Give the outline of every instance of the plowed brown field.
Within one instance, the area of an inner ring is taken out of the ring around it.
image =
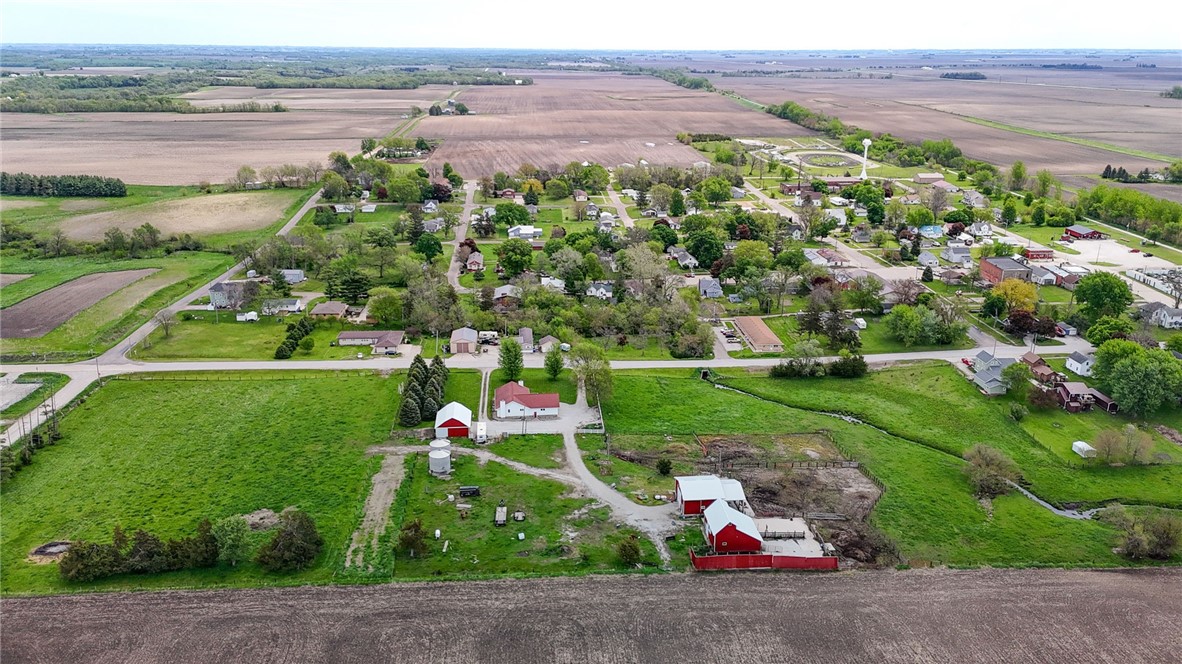
[[[158,270],[154,268],[89,274],[30,297],[0,311],[0,338],[33,338],[40,337],[53,330],[79,312],[111,294],[136,281]]]
[[[815,575],[760,573],[511,580],[507,581],[229,591],[92,594],[5,600],[0,605],[4,627],[0,658],[7,664],[30,662],[150,663],[265,662],[594,662],[598,663],[779,662],[1016,662],[1038,664],[1098,662],[1178,662],[1182,656],[1182,573],[1178,570],[1096,571],[1048,570],[909,571]]]

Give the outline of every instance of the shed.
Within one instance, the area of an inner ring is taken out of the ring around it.
[[[736,480],[720,478],[714,475],[700,475],[675,477],[675,493],[680,513],[684,516],[701,514],[706,507],[718,500],[740,504],[746,504],[746,498],[741,483]]]
[[[715,501],[703,511],[703,532],[709,545],[717,553],[741,552],[746,553],[757,552],[762,549],[763,539],[754,521],[750,516],[734,509],[722,501]]]
[[[437,438],[461,437],[466,438],[471,435],[472,414],[470,409],[457,402],[450,402],[444,406],[437,412],[435,420],[435,434]]]
[[[453,354],[476,352],[478,346],[477,341],[478,338],[477,331],[471,328],[465,327],[453,331],[450,338],[450,352]]]
[[[1097,453],[1096,449],[1084,441],[1075,441],[1072,445],[1072,451],[1084,458],[1094,458]]]

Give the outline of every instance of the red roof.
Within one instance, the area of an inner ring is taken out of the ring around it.
[[[505,402],[517,402],[529,408],[559,408],[559,393],[548,393],[534,394],[526,387],[515,382],[509,382],[496,389],[494,393],[494,402],[498,407]]]

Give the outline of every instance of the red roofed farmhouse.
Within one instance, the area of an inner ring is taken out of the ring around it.
[[[551,418],[559,416],[560,403],[558,393],[533,393],[521,382],[509,382],[496,389],[494,393],[494,406],[497,419]]]

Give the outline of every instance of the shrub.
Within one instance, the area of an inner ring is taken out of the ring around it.
[[[132,540],[132,546],[126,558],[125,571],[133,573],[158,573],[168,568],[168,560],[164,543],[155,535],[143,530],[136,530]]]
[[[256,560],[264,569],[274,572],[287,572],[308,568],[319,553],[323,543],[313,521],[306,513],[296,510],[283,512],[280,518],[280,525],[273,537],[260,549]]]
[[[1010,416],[1016,421],[1021,421],[1025,416],[1029,414],[1029,411],[1023,404],[1014,402],[1010,404]]]
[[[59,572],[62,578],[68,581],[85,582],[96,580],[118,573],[122,570],[121,556],[114,545],[82,541],[74,541],[59,563]]]
[[[617,546],[617,554],[621,562],[627,566],[635,566],[641,561],[641,553],[639,545],[637,541],[634,537],[629,537],[619,542]]]
[[[218,549],[217,559],[235,566],[239,561],[248,559],[250,555],[249,528],[245,520],[240,516],[232,516],[219,520],[213,527],[213,534],[216,540]]]
[[[657,462],[656,467],[659,474],[663,476],[669,476],[672,470],[672,462],[667,458],[660,458]]]
[[[290,347],[285,344],[278,346],[273,357],[278,360],[289,359],[292,354]]]
[[[421,556],[425,550],[426,533],[420,519],[415,519],[403,525],[398,538],[398,549],[407,553],[411,557]]]
[[[1016,482],[1021,476],[1015,463],[997,449],[977,443],[963,454],[967,463],[965,470],[977,496],[984,497],[994,497],[1008,493],[1011,488],[1009,482]]]
[[[846,378],[855,378],[864,376],[867,371],[867,364],[861,355],[853,354],[848,355],[844,355],[839,359],[833,362],[827,366],[827,371],[830,376]]]

